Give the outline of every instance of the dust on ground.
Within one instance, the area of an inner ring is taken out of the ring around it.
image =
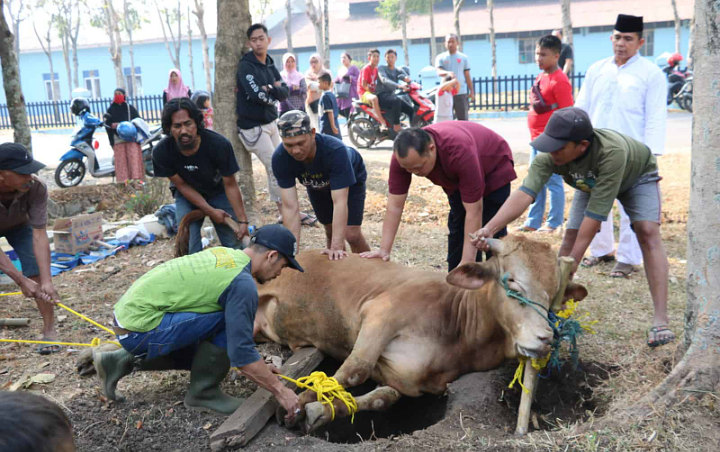
[[[609,278],[611,263],[579,270],[576,278],[591,291],[579,308],[597,321],[596,334],[580,337],[581,366],[576,370],[568,369],[541,382],[535,407],[538,430],[521,439],[513,435],[520,389],[506,389],[516,366],[511,362],[493,371],[465,376],[451,385],[445,398],[403,402],[395,408],[397,417],[407,417],[412,411],[417,417],[406,430],[392,431],[396,423],[376,440],[381,426],[389,417],[358,419],[358,426],[345,426],[363,432],[354,444],[329,443],[326,437],[304,436],[271,423],[249,447],[250,451],[273,447],[286,450],[301,450],[311,447],[321,450],[431,449],[502,450],[627,450],[641,448],[651,450],[712,450],[720,441],[718,405],[710,396],[670,409],[657,407],[657,412],[633,423],[619,423],[593,431],[592,422],[640,399],[667,375],[675,363],[676,344],[649,350],[645,343],[653,309],[643,270],[626,279]],[[99,394],[96,378],[80,378],[73,367],[79,349],[70,347],[52,356],[39,356],[30,345],[0,344],[0,388],[5,389],[24,376],[49,371],[57,376],[53,383],[29,387],[62,405],[72,422],[80,451],[209,450],[209,435],[221,424],[225,417],[186,409],[181,403],[188,383],[188,371],[137,372],[121,380],[118,390],[128,398],[124,403],[110,403]],[[103,323],[110,322],[113,302],[143,273],[173,257],[172,243],[164,239],[144,247],[136,247],[100,262],[58,275],[54,280],[65,304]],[[408,266],[445,271],[447,200],[442,190],[423,179],[414,180],[391,258]],[[662,232],[670,263],[670,326],[681,341],[685,303],[686,229],[690,175],[688,154],[669,154],[659,159],[664,221]],[[83,199],[108,219],[133,218],[126,205],[133,193],[109,183],[51,192],[51,198],[61,204]],[[375,162],[369,168],[364,232],[373,248],[379,245],[387,188],[388,165]],[[30,328],[3,328],[2,338],[33,339],[39,332],[40,320],[34,303],[15,296],[0,303],[0,317],[31,317]],[[88,342],[95,337],[110,339],[104,332],[58,308],[58,333],[64,341]],[[259,225],[276,221],[277,211],[268,198],[263,167],[254,167]],[[222,387],[233,396],[248,397],[255,389],[255,385],[231,373]],[[302,248],[318,248],[326,244],[322,228],[302,228]],[[270,343],[259,346],[262,354],[288,356],[288,351]],[[560,234],[532,235],[559,246]],[[301,210],[312,211],[306,196],[300,191]],[[573,425],[590,426],[589,433],[575,434]],[[519,166],[515,188],[526,172],[526,166]],[[518,220],[509,229],[522,225]]]

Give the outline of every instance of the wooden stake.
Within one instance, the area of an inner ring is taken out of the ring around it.
[[[0,326],[27,326],[31,323],[29,318],[6,318],[4,319],[0,319]]]

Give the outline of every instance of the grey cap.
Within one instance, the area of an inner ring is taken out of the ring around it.
[[[282,115],[279,119],[277,125],[281,137],[292,137],[311,133],[312,129],[309,116],[304,112],[300,110],[290,110]]]
[[[594,133],[592,125],[586,112],[579,108],[573,107],[568,107],[554,111],[547,124],[543,133],[529,144],[539,152],[553,152],[561,149],[568,141],[579,142],[583,140],[589,140]]]

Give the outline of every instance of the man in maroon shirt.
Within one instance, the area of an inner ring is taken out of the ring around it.
[[[516,178],[511,150],[505,140],[493,131],[479,124],[471,122],[450,121],[431,125],[424,128],[409,128],[400,132],[395,140],[390,169],[388,202],[383,225],[380,249],[360,254],[364,257],[388,260],[397,231],[413,174],[424,177],[443,188],[449,198],[450,208],[448,219],[448,265],[450,270],[462,263],[481,261],[481,254],[477,253],[465,231],[473,232],[476,225],[484,224],[491,219],[510,194],[510,182]],[[496,237],[507,235],[506,228],[497,233]]]

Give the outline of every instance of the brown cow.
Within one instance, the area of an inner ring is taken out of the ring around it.
[[[543,308],[524,306],[507,295],[499,279],[509,272],[509,287],[548,308],[559,286],[557,257],[549,245],[518,236],[510,236],[501,241],[492,239],[491,247],[496,256],[486,262],[462,265],[448,274],[413,269],[377,259],[363,259],[354,254],[340,261],[330,261],[318,251],[301,252],[298,258],[306,273],[285,272],[277,279],[259,287],[259,305],[255,323],[255,340],[269,340],[295,348],[312,345],[329,355],[344,362],[334,375],[345,388],[359,385],[369,378],[381,384],[377,389],[356,399],[359,410],[385,410],[403,395],[418,396],[422,393],[442,394],[449,383],[465,373],[488,370],[498,366],[505,360],[520,355],[531,357],[546,356],[553,336]],[[315,393],[306,392],[300,398],[305,410],[305,429],[312,430],[331,420],[331,407],[318,403]],[[564,295],[579,301],[587,295],[585,287],[570,283]],[[348,415],[346,407],[337,399],[334,405],[336,416]]]

